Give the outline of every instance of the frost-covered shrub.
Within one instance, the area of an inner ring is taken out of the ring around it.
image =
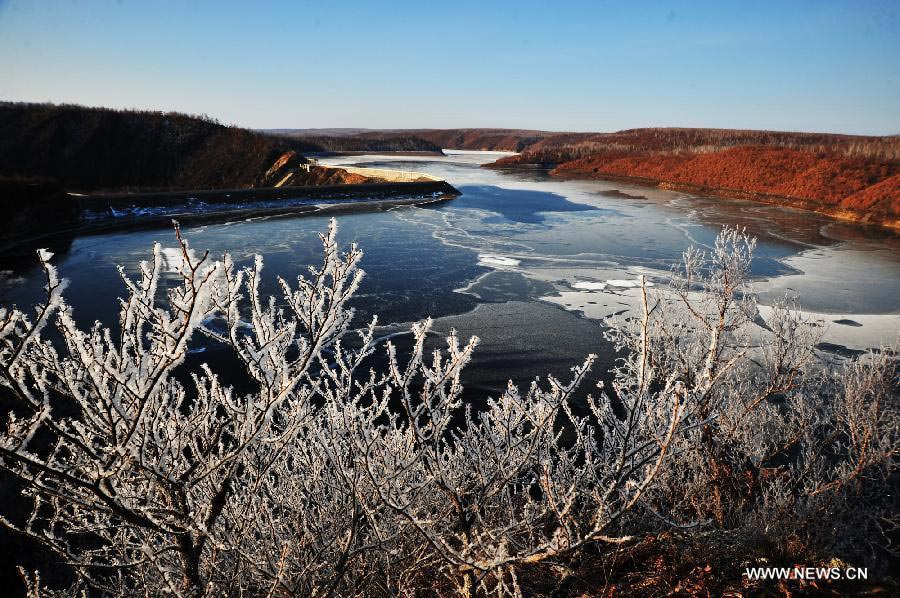
[[[547,565],[564,582],[582,551],[628,543],[633,537],[667,528],[720,527],[819,550],[856,550],[879,533],[891,514],[878,492],[889,484],[898,445],[894,363],[886,352],[869,364],[857,363],[826,381],[812,367],[817,330],[785,305],[776,307],[764,333],[750,324],[760,318],[746,279],[754,243],[736,230],[724,230],[709,256],[690,250],[667,291],[641,290],[641,312],[608,332],[624,356],[614,366],[612,387],[589,398],[585,414],[573,409],[572,396],[595,359],[590,355],[565,382],[550,378],[522,390],[512,386],[477,410],[462,403],[460,376],[478,342],[462,342],[451,332],[443,351],[425,351],[430,321],[412,327],[413,349],[404,357],[388,342],[385,371],[366,369],[375,350],[374,324],[350,334],[353,311],[347,306],[360,281],[360,250],[338,251],[334,222],[322,239],[324,263],[293,283],[280,279],[280,299],[260,297],[262,259],[239,271],[226,254],[220,262],[195,254],[181,237],[180,283],[160,302],[161,251],[158,245],[135,279],[121,272],[127,291],[114,333],[98,323],[87,332],[76,326],[48,252],[38,253],[47,277],[47,299],[33,315],[12,308],[0,312],[0,380],[17,402],[0,434],[0,466],[20,479],[34,505],[30,518],[3,523],[42,542],[74,568],[83,587],[115,594],[237,595],[408,594],[427,589],[463,593],[519,594],[530,567]],[[209,366],[198,368],[184,385],[175,374],[195,333],[206,334],[231,347],[257,389],[245,395],[223,386]],[[847,549],[821,523],[826,511],[842,522]],[[785,537],[786,526],[767,527],[793,518],[794,538]],[[41,593],[39,578],[25,574],[31,592]],[[45,331],[49,323],[60,333],[56,343]]]

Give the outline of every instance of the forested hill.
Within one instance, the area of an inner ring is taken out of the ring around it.
[[[70,191],[232,188],[257,186],[273,163],[286,152],[293,151],[299,155],[321,149],[302,140],[264,134],[240,128],[225,126],[209,118],[148,111],[128,111],[65,105],[9,103],[0,103],[0,177],[53,180]]]
[[[679,155],[709,153],[736,147],[763,147],[793,150],[880,162],[900,162],[900,136],[870,136],[818,133],[757,130],[667,127],[669,128],[639,128],[607,133],[554,133],[544,134],[524,147],[520,156],[505,159],[506,164],[533,164],[556,165],[582,158],[601,155]]]
[[[428,153],[440,155],[444,146],[419,136],[414,132],[396,132],[370,131],[363,129],[339,129],[278,129],[266,130],[262,132],[300,140],[315,147],[324,152],[405,152]]]

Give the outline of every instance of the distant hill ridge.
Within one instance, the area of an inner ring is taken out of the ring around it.
[[[469,128],[463,129],[385,129],[331,128],[329,129],[273,129],[265,131],[308,141],[319,139],[324,135],[331,136],[332,140],[343,139],[346,144],[357,144],[359,149],[353,151],[389,151],[377,149],[381,147],[388,147],[404,140],[411,144],[418,142],[420,151],[448,149],[495,151],[522,151],[539,140],[558,134],[545,131],[514,129]]]
[[[330,169],[326,172],[298,168],[309,161],[304,157],[311,153],[358,150],[440,152],[440,147],[417,138],[398,136],[384,143],[369,139],[357,140],[343,136],[318,135],[314,138],[300,138],[224,125],[208,117],[171,112],[120,110],[69,105],[0,102],[0,176],[9,179],[34,179],[56,182],[68,191],[88,192],[105,191],[145,191],[263,187],[281,184],[308,185],[359,183],[366,177],[345,175],[340,169]]]
[[[740,146],[761,146],[786,148],[888,162],[900,162],[900,135],[874,136],[756,130],[666,127],[662,128],[637,128],[608,133],[586,132],[557,132],[538,130],[494,128],[420,129],[371,129],[349,128],[313,129],[276,129],[269,132],[306,140],[327,135],[357,140],[361,145],[365,140],[384,142],[402,138],[418,138],[444,149],[477,150],[491,150],[521,152],[521,156],[506,159],[506,164],[543,164],[552,166],[576,159],[607,152],[660,153],[705,153]]]

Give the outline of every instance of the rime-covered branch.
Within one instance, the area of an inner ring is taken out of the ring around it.
[[[777,304],[762,328],[748,276],[754,241],[738,230],[725,229],[709,255],[690,249],[667,288],[640,287],[640,313],[625,322],[612,322],[607,334],[619,351],[610,386],[582,402],[575,396],[596,359],[593,354],[573,368],[569,380],[537,379],[524,390],[513,385],[476,406],[462,402],[464,369],[477,349],[477,339],[435,338],[430,320],[412,326],[410,350],[377,346],[375,321],[353,333],[350,302],[362,279],[359,248],[339,251],[335,222],[321,238],[323,262],[292,283],[278,278],[279,297],[262,296],[263,259],[240,269],[227,253],[218,261],[194,253],[176,226],[179,254],[173,269],[178,284],[162,294],[162,250],[157,244],[134,278],[121,269],[125,290],[115,331],[97,323],[84,330],[74,318],[48,251],[37,254],[46,278],[46,299],[32,312],[0,309],[0,382],[15,404],[0,431],[0,466],[20,480],[33,507],[28,517],[5,517],[2,523],[39,541],[74,568],[81,587],[118,594],[317,596],[357,594],[408,595],[436,584],[463,594],[521,594],[520,572],[539,564],[565,572],[590,547],[620,546],[661,527],[688,530],[713,526],[747,530],[759,519],[787,511],[804,518],[805,532],[825,545],[815,520],[843,509],[857,513],[841,525],[861,527],[886,540],[895,520],[879,501],[879,490],[889,484],[898,453],[896,372],[889,350],[827,376],[814,371],[819,328],[788,303]],[[208,365],[184,372],[183,361],[198,331],[231,348],[254,388],[243,395],[224,385]],[[40,576],[22,572],[30,594],[43,593]],[[384,349],[388,365],[383,371],[372,370],[373,356]],[[847,508],[854,499],[866,509]]]

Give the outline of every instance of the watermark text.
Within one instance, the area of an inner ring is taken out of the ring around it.
[[[793,567],[749,567],[745,569],[744,574],[749,580],[824,580],[828,581],[847,580],[868,580],[868,568],[849,567],[845,568],[837,567],[817,567],[795,566]]]

